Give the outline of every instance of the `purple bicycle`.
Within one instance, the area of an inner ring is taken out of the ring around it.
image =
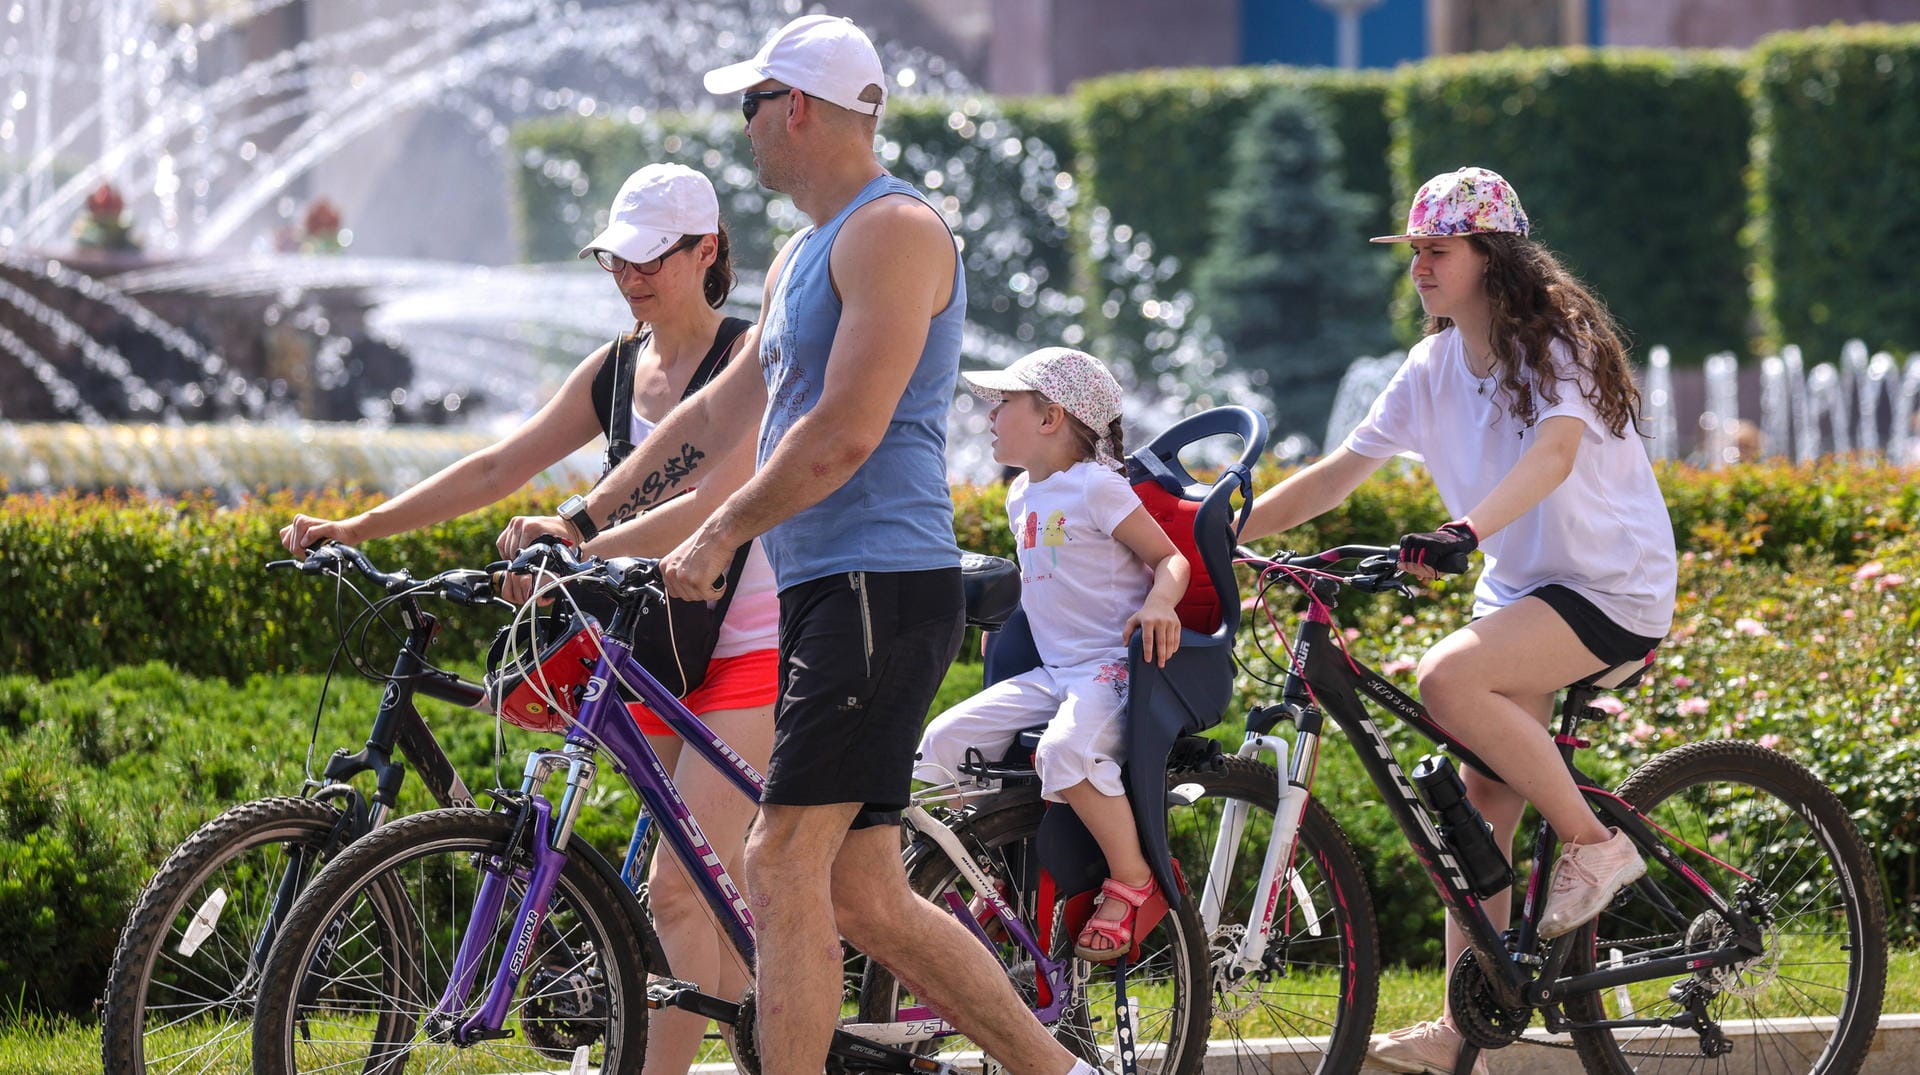
[[[624,640],[663,597],[652,560],[575,561],[564,546],[540,545],[520,555],[513,569],[556,573],[553,585],[605,587],[619,607],[602,632],[594,621],[562,615],[533,636],[530,657],[508,663],[517,673],[489,678],[499,712],[521,725],[566,733],[560,746],[530,753],[518,791],[493,791],[494,810],[444,809],[397,820],[348,849],[317,876],[289,917],[264,969],[254,1023],[253,1070],[263,1074],[343,1070],[391,1073],[547,1070],[558,1060],[575,1071],[638,1072],[645,1054],[647,1009],[672,1005],[734,1026],[737,1064],[752,1072],[753,1002],[709,996],[669,976],[630,878],[643,836],[637,833],[625,875],[572,831],[578,815],[594,796],[602,756],[630,782],[665,846],[680,860],[746,966],[754,960],[753,915],[621,699],[621,687],[644,702],[743,793],[758,798],[760,775],[633,659]],[[1205,1042],[1204,952],[1192,908],[1168,917],[1132,966],[1134,991],[1123,974],[1099,981],[1059,943],[1053,902],[989,896],[981,908],[955,909],[1030,989],[1034,1010],[1076,1052],[1120,1067],[1116,1029],[1141,1060],[1129,1067],[1180,1075],[1194,1071]],[[976,1066],[949,1052],[925,1055],[956,1031],[929,1011],[889,1008],[887,1019],[850,1022],[835,1033],[830,1063],[851,1070],[927,1075]],[[977,857],[978,837],[916,806],[906,817],[920,842],[941,848],[956,869],[993,893]]]

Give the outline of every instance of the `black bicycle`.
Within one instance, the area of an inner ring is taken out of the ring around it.
[[[1351,1073],[1362,1066],[1373,1021],[1382,956],[1366,883],[1350,844],[1312,790],[1327,717],[1340,727],[1451,914],[1473,939],[1450,973],[1449,1008],[1466,1042],[1454,1071],[1467,1073],[1480,1051],[1516,1045],[1536,1017],[1594,1073],[1727,1071],[1853,1075],[1870,1048],[1883,998],[1887,960],[1884,901],[1868,852],[1842,804],[1811,772],[1785,755],[1742,741],[1701,741],[1659,754],[1610,791],[1573,764],[1583,722],[1607,719],[1594,698],[1639,681],[1645,662],[1617,666],[1566,688],[1555,737],[1568,769],[1596,816],[1630,836],[1649,868],[1594,921],[1561,938],[1541,940],[1538,927],[1558,843],[1544,820],[1537,825],[1521,908],[1511,929],[1495,930],[1480,901],[1513,884],[1513,873],[1484,828],[1459,812],[1464,793],[1452,759],[1436,753],[1405,772],[1361,699],[1372,701],[1465,763],[1479,764],[1412,699],[1353,657],[1332,624],[1341,591],[1404,592],[1393,548],[1352,545],[1308,555],[1240,553],[1260,575],[1262,605],[1272,589],[1303,594],[1307,605],[1286,654],[1280,703],[1255,707],[1226,778],[1196,783],[1175,795],[1170,829],[1176,844],[1212,845],[1211,856],[1189,846],[1187,862],[1208,869],[1194,880],[1211,946],[1216,1035],[1232,1038],[1238,1070]]]
[[[425,655],[440,626],[420,601],[430,596],[473,607],[495,601],[489,575],[477,570],[454,570],[416,581],[405,571],[382,573],[362,552],[342,544],[325,544],[298,561],[276,561],[266,566],[332,577],[366,604],[356,620],[341,625],[342,642],[379,622],[383,611],[396,611],[406,631],[367,739],[359,751],[336,750],[318,778],[309,777],[298,795],[262,799],[234,806],[201,826],[170,854],[138,897],[118,942],[103,1000],[103,1068],[111,1073],[246,1071],[259,971],[287,914],[304,886],[340,849],[376,828],[395,807],[408,762],[441,806],[472,806],[473,797],[414,705],[416,693],[489,713],[484,688],[429,664]],[[379,587],[383,597],[370,601],[353,586],[350,571]],[[367,772],[374,775],[370,797],[352,782]]]

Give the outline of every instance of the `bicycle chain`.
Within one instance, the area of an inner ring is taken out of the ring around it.
[[[1616,1046],[1620,1055],[1625,1056],[1649,1058],[1665,1057],[1669,1058],[1679,1055],[1691,1056],[1693,1053],[1677,1053],[1673,1050],[1632,1049]],[[1522,1044],[1537,1047],[1575,1051],[1579,1048],[1573,1041],[1543,1041],[1517,1037],[1507,1044]],[[1609,939],[1613,944],[1643,944],[1672,940],[1670,935]],[[1462,955],[1470,956],[1476,953],[1470,950]]]

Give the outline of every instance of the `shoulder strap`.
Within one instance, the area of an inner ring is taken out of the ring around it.
[[[614,370],[611,383],[607,424],[607,467],[610,471],[635,450],[632,440],[632,409],[633,381],[638,348],[645,337],[641,335],[630,335],[617,338],[613,346],[612,362]]]
[[[751,322],[741,318],[729,317],[724,320],[716,335],[714,343],[690,379],[681,399],[690,398],[708,383],[728,364],[734,345],[747,328],[751,327]]]
[[[620,342],[620,338],[616,338],[604,348],[601,362],[596,370],[591,386],[591,402],[604,437],[610,428],[610,416],[613,381]]]

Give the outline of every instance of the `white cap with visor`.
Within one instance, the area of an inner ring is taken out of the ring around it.
[[[632,263],[644,264],[666,253],[685,236],[715,234],[719,229],[718,197],[706,175],[680,164],[658,163],[646,165],[629,176],[612,203],[608,224],[578,254],[582,258],[604,250]]]
[[[774,34],[751,59],[710,71],[703,77],[706,91],[720,96],[744,92],[759,82],[771,80],[862,115],[879,115],[884,104],[886,80],[879,56],[871,40],[850,19],[822,14],[797,17]],[[869,86],[878,90],[878,99],[870,100]]]

